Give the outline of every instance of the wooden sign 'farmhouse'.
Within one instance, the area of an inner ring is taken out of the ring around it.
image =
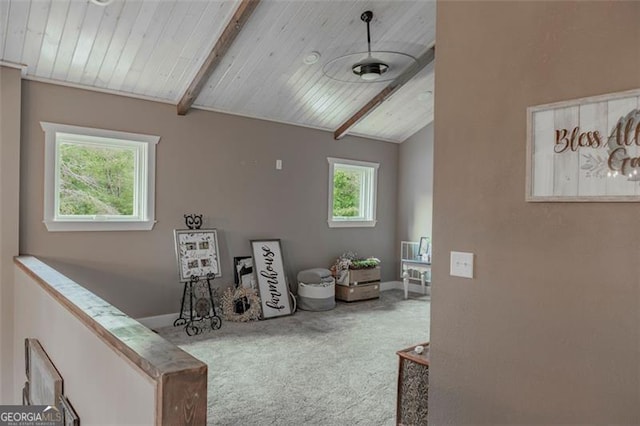
[[[527,201],[640,201],[640,90],[629,91],[527,108]]]
[[[251,240],[252,249],[254,264],[254,269],[257,279],[258,287],[262,304],[262,315],[264,319],[293,314],[295,310],[291,305],[289,288],[285,271],[280,240],[277,239],[273,240]]]

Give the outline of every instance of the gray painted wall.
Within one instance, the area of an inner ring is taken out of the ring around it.
[[[537,424],[640,424],[640,236],[638,203],[529,203],[525,201],[527,107],[640,87],[640,56],[637,49],[640,38],[640,2],[531,1],[527,2],[439,1],[437,7],[438,59],[436,63],[434,214],[433,218],[434,252],[431,322],[431,359],[429,379],[429,424]],[[449,276],[450,250],[475,252],[474,280]]]
[[[250,255],[249,238],[280,238],[291,280],[300,269],[321,266],[328,267],[340,253],[350,250],[382,259],[382,280],[396,279],[396,205],[398,145],[353,137],[337,141],[327,132],[194,109],[183,117],[176,115],[175,106],[34,82],[24,81],[23,85],[20,253],[38,256],[132,316],[141,317],[178,311],[182,285],[178,283],[172,233],[174,228],[184,228],[183,214],[194,212],[206,215],[205,226],[218,228],[223,276],[217,286],[227,286],[233,282],[232,256]],[[157,154],[156,211],[157,224],[151,232],[47,232],[43,224],[43,135],[39,121],[45,121],[157,135],[161,136]],[[379,162],[377,227],[373,228],[329,229],[327,225],[328,156]],[[283,171],[275,171],[275,159],[283,159]]]
[[[12,371],[13,349],[14,298],[13,269],[13,257],[18,254],[18,230],[19,170],[20,134],[21,86],[20,82],[21,76],[20,70],[0,66],[0,221],[0,377]],[[11,380],[3,378],[0,381],[0,401],[5,404],[17,403],[17,396],[13,394]]]
[[[399,145],[397,213],[396,250],[397,255],[396,266],[400,272],[400,264],[399,260],[401,241],[418,241],[423,236],[431,237],[432,224],[433,196],[433,122]]]
[[[397,232],[399,241],[407,240],[418,241],[420,237],[425,236],[431,237],[433,201],[433,122],[399,145],[398,185],[398,205]]]

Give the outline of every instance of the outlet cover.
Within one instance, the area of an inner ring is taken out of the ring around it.
[[[473,278],[474,262],[474,253],[458,252],[452,251],[450,254],[450,275],[455,276],[467,278]]]

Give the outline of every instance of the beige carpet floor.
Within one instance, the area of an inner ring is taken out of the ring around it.
[[[208,364],[208,425],[395,425],[398,358],[395,351],[429,340],[430,297],[411,293],[406,301],[401,290],[382,291],[380,299],[350,303],[339,302],[335,310],[321,312],[298,311],[291,316],[250,323],[223,322],[221,329],[189,338],[182,328],[167,327],[157,330],[161,335]]]

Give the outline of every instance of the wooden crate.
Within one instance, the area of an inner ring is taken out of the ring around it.
[[[380,291],[380,281],[354,286],[343,286],[339,285],[335,286],[335,299],[348,302],[378,298]]]
[[[359,283],[364,283],[376,281],[380,281],[380,266],[373,268],[359,269],[349,270],[349,280],[348,278],[349,285],[356,285]]]

